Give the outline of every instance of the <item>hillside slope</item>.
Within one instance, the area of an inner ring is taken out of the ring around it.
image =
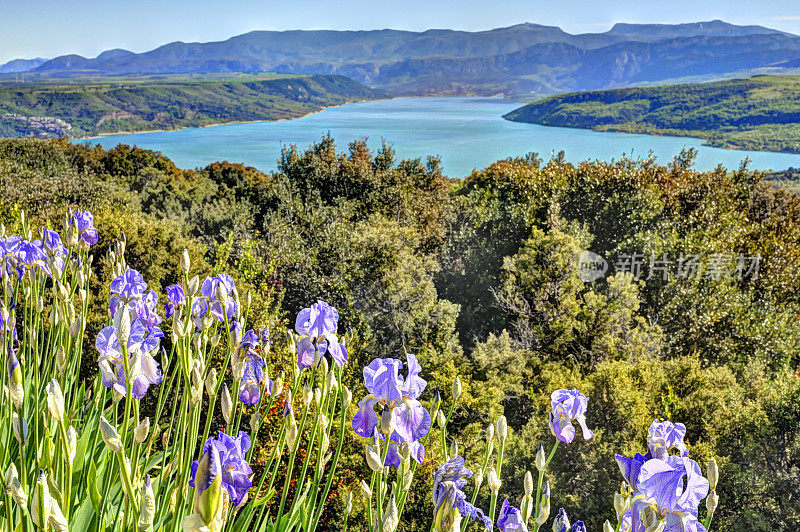
[[[573,93],[550,97],[524,106],[504,116],[508,120],[552,126],[587,128],[603,131],[616,131],[700,137],[707,139],[709,145],[720,147],[791,152],[800,153],[800,76],[757,76],[752,78],[700,84],[692,84]]]
[[[379,93],[343,76],[318,75],[308,76],[248,76],[225,80],[179,81],[138,81],[132,80],[74,85],[41,83],[33,85],[0,84],[0,136],[9,137],[38,136],[42,137],[63,136],[77,138],[106,133],[178,128],[241,121],[275,120],[299,117],[327,106],[380,97]]]
[[[230,73],[253,73],[340,74],[377,88],[392,90],[396,94],[503,94],[539,93],[607,88],[686,77],[714,78],[748,70],[796,68],[800,66],[800,37],[760,26],[738,26],[719,21],[672,25],[644,24],[618,24],[605,33],[570,34],[558,28],[527,23],[480,32],[433,30],[418,32],[394,30],[354,31],[255,31],[218,42],[198,43],[174,42],[140,54],[114,49],[91,59],[72,54],[54,58],[25,74],[29,79],[58,77]]]

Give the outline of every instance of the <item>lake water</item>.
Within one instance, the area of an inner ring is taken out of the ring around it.
[[[567,160],[576,162],[588,159],[610,160],[624,155],[645,156],[652,150],[659,163],[666,164],[685,146],[695,147],[699,151],[695,169],[709,170],[721,163],[733,169],[747,156],[751,159],[751,168],[764,170],[800,167],[800,155],[719,149],[703,146],[702,139],[602,132],[512,122],[502,119],[502,115],[518,107],[519,103],[498,98],[475,98],[443,97],[439,98],[404,98],[348,104],[293,120],[224,125],[175,131],[106,136],[92,140],[107,148],[123,143],[163,152],[181,167],[195,167],[222,160],[244,163],[266,171],[274,169],[282,147],[292,143],[303,149],[330,131],[342,151],[351,140],[366,137],[370,146],[377,147],[383,138],[393,144],[400,158],[440,155],[446,175],[462,177],[497,160],[534,151],[546,159],[554,152],[564,150]]]

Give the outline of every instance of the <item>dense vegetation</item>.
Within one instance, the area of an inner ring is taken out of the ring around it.
[[[35,139],[0,141],[0,220],[14,231],[20,207],[41,221],[58,219],[69,204],[93,210],[103,249],[122,231],[126,234],[128,265],[141,271],[157,291],[176,281],[176,258],[186,246],[198,271],[231,271],[242,294],[249,286],[254,294],[252,321],[275,331],[288,325],[292,312],[319,297],[337,306],[353,347],[344,380],[359,390],[362,365],[375,357],[418,353],[429,386],[422,400],[430,405],[433,390],[449,390],[456,374],[462,378],[463,394],[452,424],[468,464],[477,463],[483,427],[505,411],[510,432],[502,493],[519,500],[525,471],[533,468],[536,441],[546,438],[550,391],[575,385],[589,396],[588,422],[597,430],[594,441],[573,443],[553,460],[553,507],[562,506],[594,530],[613,517],[613,491],[621,479],[612,454],[639,452],[648,427],[656,416],[686,423],[691,454],[700,464],[715,456],[720,461],[720,505],[714,517],[715,530],[795,530],[800,528],[800,378],[794,373],[800,362],[800,199],[745,169],[692,172],[692,152],[682,153],[666,168],[648,160],[567,164],[558,156],[545,163],[536,156],[499,161],[459,182],[442,176],[437,159],[397,161],[388,145],[373,153],[358,141],[341,153],[329,137],[305,151],[286,148],[277,171],[268,175],[238,164],[216,163],[199,170],[181,170],[160,154],[123,146],[110,150]],[[432,442],[404,515],[417,519],[404,530],[430,530],[429,474],[442,453]],[[648,276],[651,253],[659,258],[698,255],[705,269],[693,276]],[[711,275],[711,258],[717,255],[760,257],[758,275],[735,276],[732,269]],[[575,256],[587,248],[609,259],[609,275],[591,283],[582,282]],[[368,472],[361,446],[354,438],[341,465],[340,490]],[[645,257],[641,277],[622,272],[620,257],[640,253]],[[106,321],[105,294],[92,294],[93,330]],[[339,524],[342,496],[331,504],[324,520],[330,530]],[[106,285],[111,274],[105,261],[95,260],[97,273]],[[88,374],[97,370],[90,359],[82,370]],[[351,528],[365,517],[350,516]]]
[[[700,137],[708,140],[710,146],[800,153],[800,76],[756,76],[751,78],[700,84],[689,84],[565,94],[537,101],[513,111],[504,117],[510,120],[555,126],[589,128],[601,131],[615,131]]]
[[[320,110],[324,107],[378,97],[377,93],[348,78],[330,75],[308,76],[276,75],[236,76],[228,79],[164,80],[115,79],[110,81],[70,83],[12,83],[0,85],[0,136],[9,137],[42,136],[65,136],[77,138],[104,133],[195,127],[227,122],[290,119]]]
[[[394,30],[354,31],[254,31],[222,41],[203,43],[174,42],[140,54],[124,50],[109,50],[92,59],[73,54],[58,57],[37,66],[23,76],[32,79],[54,77],[185,74],[289,72],[299,74],[339,74],[397,94],[480,95],[542,93],[610,88],[687,78],[707,80],[760,69],[797,69],[800,65],[800,37],[760,26],[741,26],[715,21],[680,24],[618,24],[604,33],[570,34],[559,28],[528,23],[478,32],[437,29],[420,32]]]

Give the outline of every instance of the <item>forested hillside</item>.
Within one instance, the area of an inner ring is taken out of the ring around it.
[[[152,80],[118,79],[107,81],[82,81],[78,83],[54,82],[0,84],[0,137],[24,137],[29,136],[78,138],[105,133],[182,128],[241,121],[274,120],[296,118],[329,106],[378,97],[382,94],[343,76],[327,75],[302,76],[290,75],[264,75],[260,76],[237,76],[226,79],[185,79],[157,81]]]
[[[692,152],[681,153],[666,167],[647,160],[567,164],[560,155],[546,162],[535,155],[500,161],[457,182],[442,175],[437,159],[397,161],[389,145],[371,153],[362,142],[339,148],[327,137],[305,151],[286,148],[273,174],[226,162],[184,171],[160,154],[123,146],[110,150],[41,139],[0,140],[0,220],[9,234],[19,234],[21,208],[30,220],[60,226],[65,207],[92,209],[100,239],[93,265],[101,287],[114,277],[102,253],[124,232],[128,265],[142,273],[157,293],[178,280],[177,256],[187,247],[194,272],[231,272],[240,293],[253,293],[250,321],[277,334],[294,324],[294,312],[321,298],[340,309],[339,331],[347,330],[349,358],[343,379],[354,390],[364,386],[361,368],[374,357],[418,354],[428,386],[422,401],[431,405],[435,390],[449,390],[458,374],[464,389],[451,423],[468,465],[479,461],[483,428],[504,411],[509,429],[501,495],[520,500],[525,470],[534,468],[535,442],[550,436],[546,420],[552,389],[577,387],[589,397],[587,420],[596,432],[591,442],[579,438],[552,461],[553,508],[563,507],[593,531],[614,518],[613,495],[622,479],[612,453],[637,453],[654,417],[686,423],[691,456],[701,464],[715,456],[720,463],[719,505],[713,530],[800,530],[800,379],[796,373],[800,358],[800,199],[743,168],[701,173],[692,171]],[[320,529],[339,530],[345,492],[368,474],[361,441],[349,431],[332,498]],[[430,478],[441,457],[441,442],[431,440],[405,510],[404,532],[429,531],[431,511]],[[607,273],[589,283],[575,258],[588,249],[608,260]],[[92,293],[87,338],[94,339],[107,318],[107,293]],[[350,525],[365,522],[363,497],[354,498]],[[82,372],[94,375],[97,361],[86,355]]]
[[[709,145],[728,148],[793,152],[800,153],[800,76],[756,76],[751,78],[700,84],[688,84],[563,94],[536,101],[505,115],[508,120],[554,126],[588,128],[600,131],[614,131],[699,137],[707,139]]]

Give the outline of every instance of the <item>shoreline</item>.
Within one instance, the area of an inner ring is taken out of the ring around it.
[[[196,129],[237,124],[268,123],[302,119],[312,115],[326,110],[335,108],[354,103],[361,103],[371,101],[394,99],[395,98],[379,98],[375,99],[369,99],[355,100],[333,105],[325,106],[313,111],[294,117],[288,118],[245,120],[238,120],[212,123],[208,124],[181,126],[171,129],[154,129],[100,133],[86,137],[79,137],[68,140],[74,142],[80,142],[99,139],[109,136],[124,135],[133,135],[151,133],[170,133],[188,129]]]
[[[698,140],[703,142],[703,146],[717,149],[733,151],[746,151],[775,154],[800,155],[800,150],[792,151],[761,149],[754,147],[750,147],[739,145],[727,145],[725,146],[712,143],[712,138],[701,135],[702,131],[696,131],[683,133],[679,130],[647,131],[632,131],[610,127],[606,128],[588,127],[569,125],[544,124],[539,122],[516,120],[502,116],[503,119],[512,122],[523,124],[530,124],[545,127],[549,127],[575,129],[600,133],[613,133],[661,137],[665,137],[688,138]]]

